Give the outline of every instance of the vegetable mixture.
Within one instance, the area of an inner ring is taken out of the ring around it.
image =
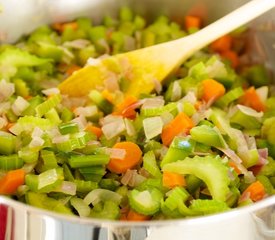
[[[127,86],[127,73],[117,78],[109,75],[104,83],[105,87],[92,90],[87,97],[78,98],[62,95],[57,85],[86,64],[94,64],[96,58],[144,47],[192,34],[203,26],[199,17],[185,16],[185,26],[171,21],[163,15],[150,24],[127,8],[122,8],[117,19],[106,16],[101,25],[94,26],[90,19],[82,18],[66,23],[56,23],[51,26],[42,26],[13,45],[0,45],[0,86],[0,194],[37,207],[61,213],[83,217],[137,221],[181,218],[221,212],[253,203],[274,194],[275,176],[275,102],[267,71],[262,64],[251,65],[243,64],[240,57],[246,53],[243,37],[248,29],[242,28],[219,39],[203,50],[198,52],[181,66],[162,86],[156,81],[154,93],[141,94],[139,98],[122,95]]]

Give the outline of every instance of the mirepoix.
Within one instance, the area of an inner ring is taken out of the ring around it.
[[[0,48],[0,194],[33,206],[65,214],[77,215],[81,217],[136,221],[175,219],[217,213],[256,202],[274,194],[275,176],[275,102],[274,88],[270,84],[270,77],[263,64],[243,64],[242,57],[246,54],[244,43],[247,28],[240,29],[219,39],[189,59],[161,85],[156,83],[155,90],[149,94],[142,94],[138,97],[122,95],[127,86],[127,75],[109,75],[104,84],[109,87],[93,89],[89,95],[77,98],[64,95],[58,88],[58,84],[89,62],[94,62],[97,58],[145,47],[191,34],[202,27],[202,21],[196,16],[182,16],[186,24],[182,25],[173,21],[162,15],[150,23],[126,7],[121,9],[118,18],[106,16],[100,25],[94,25],[89,18],[80,18],[68,23],[55,23],[50,26],[41,26],[29,35],[23,37],[15,44],[2,44]],[[116,100],[117,96],[121,99],[120,104]]]

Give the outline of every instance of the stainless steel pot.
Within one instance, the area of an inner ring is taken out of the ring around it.
[[[0,240],[101,240],[105,239],[112,240],[122,240],[126,239],[139,240],[166,240],[170,238],[186,240],[268,240],[275,239],[275,196],[264,200],[253,205],[230,211],[225,213],[189,219],[162,221],[154,221],[143,223],[116,222],[66,216],[31,207],[7,198],[0,195]],[[126,4],[130,6],[137,12],[149,18],[161,13],[171,16],[178,17],[183,16],[188,12],[202,16],[204,20],[213,21],[231,11],[248,0],[225,0],[221,1],[209,0],[107,0],[0,0],[0,42],[13,42],[23,34],[29,33],[39,25],[59,21],[67,21],[79,16],[90,16],[95,22],[99,22],[104,15],[108,14],[115,15],[120,7]],[[275,37],[270,30],[274,30],[275,10],[256,20],[252,25],[257,31],[252,37],[263,45],[260,51],[253,55],[256,61],[265,60],[266,66],[271,69],[275,67]]]

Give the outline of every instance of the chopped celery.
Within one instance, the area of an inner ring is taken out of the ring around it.
[[[63,123],[58,126],[59,130],[59,132],[63,135],[69,134],[71,133],[75,133],[79,132],[79,128],[77,123],[73,122],[68,122],[70,123]]]
[[[263,176],[265,175],[260,175],[258,174],[256,178],[257,180],[261,182],[264,187],[266,193],[271,195],[275,193],[274,188],[272,184],[268,178],[269,177]]]
[[[90,214],[91,209],[90,208],[83,200],[83,199],[75,197],[71,198],[70,201],[71,205],[75,208],[78,213],[80,217],[88,217]]]
[[[78,169],[79,171],[86,181],[90,181],[99,182],[106,173],[106,171],[105,167],[97,165],[96,166],[86,167],[80,168]]]
[[[133,209],[137,212],[146,215],[152,215],[158,212],[160,208],[162,197],[163,199],[163,194],[158,190],[154,188],[153,189],[142,191],[141,192],[135,189],[130,192],[129,197],[129,203],[131,208]]]
[[[229,210],[229,208],[226,203],[218,200],[198,199],[194,200],[192,200],[191,203],[190,209],[194,211],[198,212],[201,214],[211,214],[219,212],[221,212]]]
[[[22,167],[24,163],[22,159],[16,154],[11,154],[13,155],[6,155],[8,156],[2,155],[0,155],[0,169],[7,171],[9,170],[18,169]]]
[[[189,195],[189,194],[184,188],[178,187],[174,187],[176,188],[172,189],[167,198],[164,202],[164,205],[172,211],[176,209],[177,208],[179,203],[183,203],[188,199]]]
[[[26,116],[35,116],[36,113],[35,108],[43,102],[43,98],[40,96],[36,96],[34,97],[29,100],[29,104],[30,104],[28,108],[23,111],[22,115],[24,116],[28,115]]]
[[[89,167],[99,165],[103,165],[108,163],[110,159],[110,158],[108,155],[104,154],[98,154],[94,155],[72,155],[69,160],[69,165],[73,168],[78,168]]]
[[[56,157],[54,153],[54,152],[46,150],[41,150],[41,157],[43,160],[43,161],[45,168],[49,169],[53,168],[57,168],[58,166]]]
[[[98,188],[98,184],[95,182],[91,181],[77,180],[77,179],[73,181],[76,183],[77,188],[77,192],[84,193],[86,194],[87,193],[97,188]]]
[[[73,214],[70,208],[64,205],[62,202],[55,199],[49,197],[45,194],[41,193],[37,193],[29,191],[26,194],[26,202],[31,205],[37,207],[44,209],[49,210],[60,213],[72,215]]]
[[[259,87],[267,85],[271,82],[270,81],[267,70],[266,69],[263,65],[254,65],[250,67],[245,71],[245,76],[247,77],[251,84],[255,86],[255,87]]]
[[[168,150],[161,162],[161,166],[163,169],[163,166],[169,163],[174,162],[185,159],[189,154],[193,152],[195,144],[195,142],[191,139],[187,137],[175,137]]]
[[[113,179],[101,179],[99,183],[99,186],[100,188],[109,190],[114,191],[120,186],[120,182],[117,181]]]
[[[210,157],[212,156],[200,157],[197,156],[193,158],[185,158],[185,160],[180,161],[168,164],[162,167],[164,171],[168,171],[175,172],[181,174],[192,174],[196,176],[205,182],[213,198],[214,199],[220,201],[225,201],[228,193],[229,193],[229,186],[230,180],[228,176],[228,168],[222,163],[222,159],[219,157]]]
[[[270,117],[272,118],[267,118],[264,122],[262,128],[262,133],[265,138],[266,138],[269,143],[275,145],[275,135],[273,134],[275,131],[275,117]]]
[[[192,194],[201,186],[203,182],[202,181],[202,180],[194,175],[190,174],[191,175],[187,175],[186,180],[188,193],[189,192]]]
[[[13,80],[13,82],[15,85],[15,91],[17,95],[24,97],[28,97],[30,94],[30,90],[26,83],[26,82],[19,78],[17,78]]]
[[[200,125],[202,126],[197,126],[192,128],[190,132],[192,139],[200,143],[204,144],[208,146],[220,147],[224,147],[223,141],[217,131],[213,128],[209,126],[205,125]]]
[[[258,118],[251,116],[250,116],[246,114],[240,110],[238,109],[230,119],[230,122],[233,123],[237,124],[247,129],[259,129],[261,127],[261,123]]]
[[[229,91],[223,96],[216,101],[215,103],[218,107],[223,108],[228,107],[228,105],[232,102],[236,100],[244,94],[244,92],[242,88],[240,86]]]
[[[22,149],[18,151],[18,155],[20,159],[21,158],[25,163],[34,163],[38,161],[39,153],[37,150],[26,148],[20,148]]]
[[[161,172],[157,164],[155,156],[153,152],[154,151],[148,151],[143,157],[143,165],[144,169],[148,172],[154,177],[158,178],[162,176]]]
[[[115,203],[111,201],[105,201],[104,203],[100,203],[98,204],[91,210],[90,217],[95,218],[109,219],[113,219],[114,220],[119,218],[120,214],[120,210],[119,206]]]
[[[59,104],[61,100],[61,96],[57,94],[52,96],[47,100],[37,106],[36,106],[35,110],[38,117],[41,117],[46,113],[53,108],[57,106],[58,102]]]
[[[107,114],[111,113],[113,109],[113,105],[106,99],[103,97],[101,93],[96,90],[92,90],[89,94],[89,98],[105,113]]]
[[[16,148],[16,137],[13,135],[9,133],[2,131],[0,131],[0,154],[8,155],[14,153],[14,152]]]
[[[122,197],[121,195],[115,192],[105,189],[97,189],[93,190],[86,195],[84,199],[84,202],[89,205],[91,204],[95,206],[97,204],[101,202],[111,201],[117,204],[118,205],[120,204]]]

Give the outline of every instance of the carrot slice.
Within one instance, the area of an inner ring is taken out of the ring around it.
[[[224,95],[225,93],[225,87],[220,83],[212,79],[207,79],[202,81],[202,86],[203,92],[202,99],[206,101],[207,102],[214,99],[215,100]]]
[[[120,115],[126,118],[133,119],[135,119],[136,115],[136,111],[135,110],[136,106],[135,103],[137,103],[137,98],[133,96],[126,96],[122,103],[120,103],[117,107],[115,112],[113,113],[116,115]]]
[[[25,171],[22,169],[18,169],[16,170],[12,170],[7,173],[1,180],[0,178],[0,194],[4,194],[6,195],[13,194],[17,189],[20,185],[24,184],[25,180]]]
[[[242,196],[248,194],[249,194],[251,200],[255,202],[260,200],[263,199],[266,194],[265,189],[261,182],[260,181],[256,181],[248,186],[242,194]]]
[[[246,90],[243,96],[239,99],[239,103],[252,108],[259,112],[261,111],[265,111],[265,107],[266,108],[264,104],[261,100],[256,91],[254,87],[250,87],[250,88]]]
[[[229,35],[225,35],[221,37],[212,43],[211,42],[210,49],[211,49],[215,52],[221,52],[226,51],[231,49],[232,45],[232,37]]]
[[[230,61],[231,62],[231,66],[234,68],[236,68],[239,64],[239,58],[236,52],[231,50],[227,50],[225,51],[224,51],[220,53],[222,57]]]
[[[169,146],[175,136],[179,135],[181,133],[189,133],[190,130],[194,125],[192,121],[185,113],[181,112],[170,122],[163,128],[161,136],[162,141],[165,146]]]
[[[127,215],[127,220],[130,221],[145,221],[150,220],[150,216],[145,216],[147,215],[140,214],[136,212],[131,209],[130,209]]]
[[[194,28],[198,28],[198,30],[201,26],[201,22],[202,22],[200,18],[195,16],[193,16],[189,15],[185,17],[185,25],[186,29]]]
[[[136,166],[140,161],[142,154],[142,152],[138,145],[132,142],[128,142],[127,141],[123,142],[119,142],[114,145],[113,148],[124,149],[126,152],[125,157],[122,159],[111,158],[107,166],[107,167],[111,172],[118,173],[123,173],[132,168]]]
[[[100,138],[103,133],[101,128],[99,127],[94,126],[90,124],[88,124],[85,129],[85,130],[94,134],[98,137],[96,138]]]
[[[163,177],[162,182],[164,187],[171,188],[173,188],[177,186],[186,186],[186,182],[185,179],[183,175],[171,172],[164,171],[163,173]]]

